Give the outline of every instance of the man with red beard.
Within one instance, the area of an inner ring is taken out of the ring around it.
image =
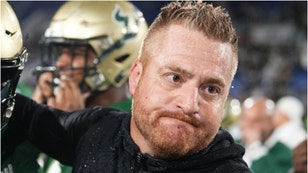
[[[73,112],[65,112],[38,104],[20,95],[17,96],[17,109],[13,116],[15,122],[24,122],[21,133],[25,130],[28,138],[43,151],[62,162],[73,166],[73,172],[125,172],[223,172],[251,172],[242,158],[244,151],[243,147],[235,143],[230,134],[220,127],[223,116],[224,105],[228,95],[232,80],[236,72],[238,61],[238,46],[237,37],[228,13],[222,7],[214,7],[210,4],[194,1],[172,2],[162,9],[160,13],[151,26],[141,48],[139,56],[131,67],[129,81],[129,90],[133,98],[132,110],[131,114],[104,107],[99,107]]]

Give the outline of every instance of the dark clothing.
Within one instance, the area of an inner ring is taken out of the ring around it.
[[[100,173],[108,173],[117,172],[121,173],[136,172],[173,172],[177,173],[184,172],[202,173],[206,172],[225,173],[242,173],[251,172],[242,158],[244,151],[242,147],[234,142],[230,134],[223,129],[220,129],[214,140],[208,147],[196,154],[179,159],[171,161],[154,158],[146,154],[141,154],[139,148],[133,141],[130,136],[130,121],[131,115],[117,110],[104,107],[97,107],[74,112],[65,112],[48,107],[43,105],[39,105],[29,99],[18,95],[16,98],[16,105],[13,115],[13,122],[21,121],[24,126],[21,130],[27,130],[27,136],[35,145],[51,156],[67,164],[73,165],[73,172]]]

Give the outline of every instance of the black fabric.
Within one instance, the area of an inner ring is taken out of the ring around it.
[[[129,134],[130,122],[131,115],[112,109],[100,107],[73,112],[65,112],[39,105],[21,96],[17,96],[17,104],[19,108],[13,114],[19,118],[26,120],[29,126],[24,128],[29,130],[28,135],[33,143],[45,152],[55,158],[67,164],[73,164],[73,173],[113,173],[146,172],[177,173],[185,172],[188,173],[210,172],[221,173],[242,173],[251,172],[242,158],[244,151],[243,147],[235,143],[229,133],[221,128],[213,141],[208,147],[196,154],[179,159],[170,161],[154,158],[146,154],[141,154],[138,146],[134,143]]]

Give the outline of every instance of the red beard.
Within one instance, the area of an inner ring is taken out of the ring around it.
[[[200,119],[194,115],[187,115],[180,112],[174,112],[165,110],[161,110],[156,112],[148,112],[138,102],[134,104],[134,118],[136,125],[140,132],[147,141],[147,143],[154,152],[152,155],[155,157],[167,159],[177,159],[181,157],[195,153],[206,147],[212,140],[213,138],[212,134],[214,129],[207,129]]]

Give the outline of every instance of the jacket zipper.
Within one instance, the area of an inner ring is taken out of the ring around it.
[[[131,173],[134,173],[136,171],[140,171],[140,167],[143,155],[141,155],[143,154],[139,152],[138,154],[137,152],[137,156],[134,166],[131,167]]]

